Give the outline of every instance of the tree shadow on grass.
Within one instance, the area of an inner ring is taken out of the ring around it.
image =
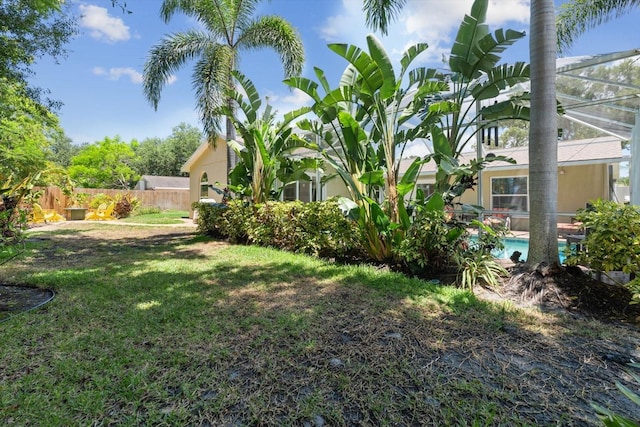
[[[132,231],[129,235],[51,234],[39,243],[36,251],[9,274],[26,273],[31,281],[58,289],[59,299],[20,326],[25,337],[6,341],[8,346],[36,340],[39,351],[29,359],[9,363],[6,375],[28,376],[15,384],[15,399],[28,395],[32,379],[25,373],[46,365],[41,354],[57,354],[62,358],[73,358],[77,367],[88,366],[80,380],[51,374],[51,383],[39,384],[44,391],[64,381],[79,396],[92,384],[104,384],[103,406],[120,408],[97,418],[101,423],[164,423],[269,425],[319,423],[334,425],[451,425],[463,421],[483,425],[588,425],[597,422],[588,403],[592,401],[637,418],[640,414],[612,386],[616,380],[631,386],[623,368],[628,349],[618,344],[619,339],[603,339],[597,334],[581,334],[559,320],[541,322],[514,309],[478,300],[473,294],[368,267],[344,266],[267,249],[232,246],[183,232],[162,231],[147,237]],[[123,395],[133,391],[120,387],[122,375],[139,375],[146,397],[130,400]],[[66,401],[59,402],[70,413],[79,413]],[[32,411],[24,397],[25,417]],[[94,363],[104,359],[110,369]]]

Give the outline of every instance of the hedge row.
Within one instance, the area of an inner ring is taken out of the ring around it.
[[[297,201],[287,202],[268,202],[264,204],[255,205],[239,200],[234,200],[225,205],[221,204],[199,203],[194,204],[194,209],[198,210],[197,225],[200,233],[241,243],[253,244],[324,257],[340,258],[362,254],[357,224],[344,216],[335,200],[305,203]]]

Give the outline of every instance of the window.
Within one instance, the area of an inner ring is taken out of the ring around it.
[[[415,194],[417,195],[417,191],[418,189],[422,190],[425,198],[429,197],[429,196],[435,192],[435,184],[433,183],[420,183],[416,184],[416,190]]]
[[[200,182],[200,198],[206,198],[210,197],[208,192],[209,188],[208,178],[206,172],[202,175]]]
[[[282,193],[282,197],[283,201],[292,201],[296,200],[297,192],[297,182],[292,182],[294,183],[290,183],[285,186]]]
[[[318,200],[318,191],[321,191],[321,187],[319,188],[315,175],[312,175],[311,181],[302,180],[290,183],[285,186],[282,192],[282,201],[290,201],[299,200],[303,202],[310,202]]]
[[[491,210],[502,209],[506,209],[514,211],[528,211],[528,177],[501,177],[491,179]]]

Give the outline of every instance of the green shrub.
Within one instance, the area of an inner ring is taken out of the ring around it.
[[[0,176],[0,263],[5,262],[19,252],[18,246],[23,245],[25,236],[24,232],[27,227],[29,212],[24,206],[38,199],[42,193],[41,191],[34,191],[34,184],[38,179],[40,174],[38,174],[28,176],[20,182],[14,183],[11,176],[4,178]]]
[[[613,271],[619,271],[636,276],[626,285],[634,295],[633,302],[640,302],[640,212],[637,207],[621,205],[610,201],[597,200],[587,209],[582,209],[576,214],[576,219],[582,222],[587,232],[583,242],[585,250],[570,253],[565,261],[567,265],[582,265],[605,273]]]
[[[253,206],[246,202],[238,200],[232,200],[227,205],[217,204],[196,203],[193,207],[198,210],[198,232],[220,238],[227,238],[231,241],[272,247],[290,251],[326,257],[344,257],[348,255],[360,256],[362,252],[355,223],[344,216],[335,200],[307,203],[299,202],[269,202]]]
[[[223,213],[228,209],[228,206],[221,204],[204,203],[196,202],[192,204],[192,208],[197,214],[196,222],[198,233],[218,238],[227,238],[229,237],[223,230],[221,222]]]
[[[419,210],[413,223],[409,229],[404,240],[399,245],[396,254],[412,273],[427,274],[435,274],[450,271],[456,268],[456,262],[455,251],[460,251],[466,248],[465,240],[466,234],[464,226],[449,218],[444,210]]]
[[[461,255],[456,257],[458,268],[458,273],[457,282],[461,288],[473,291],[474,285],[479,284],[494,287],[498,287],[500,277],[508,276],[508,271],[498,263],[490,253],[474,248],[470,248],[462,253]]]
[[[296,202],[267,202],[254,206],[254,214],[251,218],[247,232],[249,242],[262,246],[271,247],[292,251],[292,241],[295,228],[289,220],[288,215],[290,208],[290,204]]]
[[[228,209],[220,218],[220,223],[218,226],[222,235],[227,238],[232,242],[241,243],[247,243],[249,230],[253,219],[254,209],[249,202],[238,199],[234,200],[230,200],[227,204]]]
[[[339,207],[337,200],[332,199],[322,202],[301,203],[293,208],[290,217],[296,228],[296,251],[323,257],[340,257],[350,256],[363,257],[363,251],[356,223],[345,216]]]
[[[113,198],[107,195],[102,193],[98,193],[93,196],[90,201],[89,206],[91,209],[97,209],[101,204],[105,204],[107,205],[113,201]]]

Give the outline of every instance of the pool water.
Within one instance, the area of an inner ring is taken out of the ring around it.
[[[492,255],[497,258],[504,259],[509,259],[515,251],[519,251],[521,253],[520,258],[521,261],[525,261],[528,254],[528,250],[529,240],[520,238],[503,238],[504,250],[496,250],[492,251]],[[560,256],[560,263],[564,263],[565,258],[565,252],[566,243],[562,242],[558,242],[559,258]],[[472,235],[471,240],[475,242],[476,237]]]

